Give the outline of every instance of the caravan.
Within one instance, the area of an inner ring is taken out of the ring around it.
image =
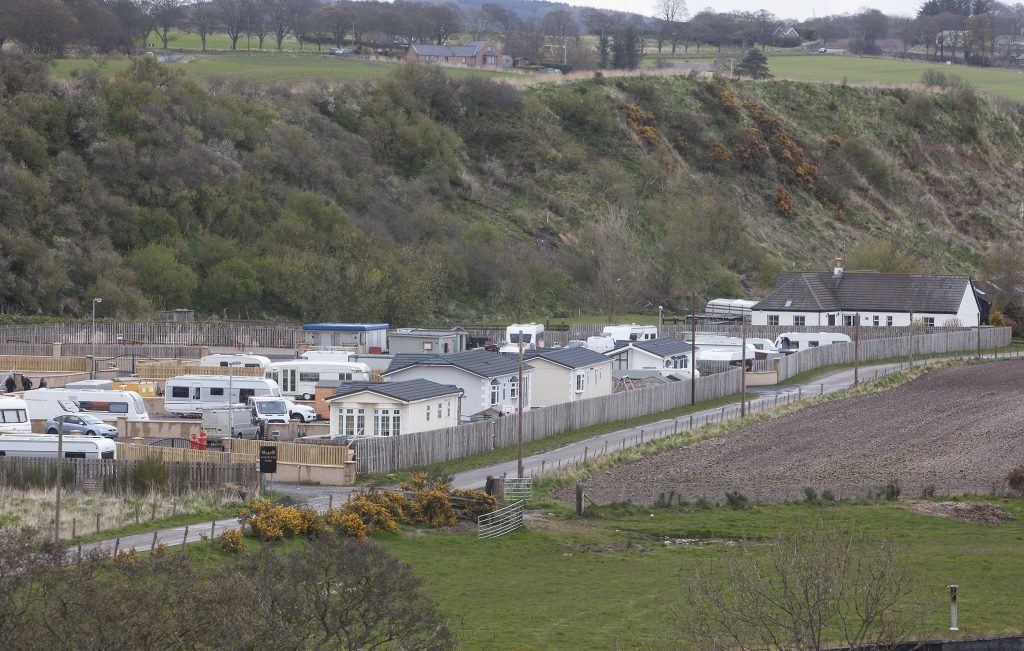
[[[523,350],[534,350],[544,347],[544,334],[545,328],[543,324],[535,323],[530,323],[526,324],[512,324],[506,328],[506,343],[499,348],[501,353],[519,353],[520,337],[522,340]]]
[[[132,421],[146,421],[150,420],[144,401],[138,393],[131,391],[57,388],[43,388],[27,391],[23,394],[28,407],[30,418],[44,420],[67,413],[82,412],[90,413],[107,422],[115,422],[120,416]]]
[[[618,342],[632,342],[653,340],[658,338],[658,326],[650,325],[626,324],[605,326],[600,336],[591,336],[587,338],[585,347],[595,352],[603,353],[613,350],[617,347]]]
[[[303,359],[298,359],[273,363],[265,369],[265,378],[277,382],[281,389],[281,395],[304,400],[312,400],[315,395],[315,388],[318,382],[325,381],[370,381],[370,366],[357,362],[327,361]]]
[[[102,437],[35,435],[10,435],[0,437],[0,457],[11,458],[15,457],[56,458],[58,449],[58,439],[63,438],[61,445],[64,459],[116,459],[116,444],[112,441]]]
[[[775,345],[780,353],[789,354],[810,348],[839,343],[851,343],[851,338],[846,334],[831,332],[785,332],[780,334],[776,340]]]
[[[200,358],[199,366],[208,367],[223,367],[234,366],[246,368],[265,368],[272,362],[269,358],[261,355],[236,353],[229,354],[212,354],[206,355]]]
[[[0,398],[0,434],[27,434],[31,433],[31,427],[28,414],[28,406],[24,399],[12,396],[4,396]]]
[[[196,415],[207,409],[226,407],[230,404],[245,404],[250,396],[266,396],[281,397],[281,392],[276,382],[269,379],[244,376],[238,377],[218,375],[185,375],[167,379],[164,400],[166,411],[181,415]]]

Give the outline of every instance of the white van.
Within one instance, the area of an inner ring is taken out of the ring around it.
[[[367,381],[371,379],[369,366],[363,363],[355,362],[326,361],[302,359],[273,362],[265,371],[265,378],[277,382],[281,389],[281,395],[307,400],[312,400],[315,396],[316,383],[327,380],[348,381]]]
[[[776,338],[775,345],[779,352],[786,353],[791,353],[816,347],[838,343],[851,343],[851,338],[846,334],[830,332],[819,332],[815,333],[803,332],[783,332]]]
[[[132,391],[55,388],[41,388],[24,392],[24,398],[28,406],[30,419],[46,420],[62,414],[79,412],[90,413],[107,422],[116,422],[120,416],[133,421],[150,421],[142,396]],[[68,408],[72,403],[76,408]]]
[[[28,414],[28,407],[26,401],[22,398],[11,396],[4,396],[0,398],[0,433],[5,434],[27,434],[31,433],[31,426]]]
[[[58,436],[48,435],[0,435],[0,456],[9,457],[42,457],[57,458]],[[62,449],[64,458],[73,459],[77,458],[88,459],[116,459],[116,444],[111,440],[101,437],[63,436]]]
[[[535,323],[528,323],[526,324],[515,324],[509,325],[506,329],[506,343],[499,348],[500,353],[518,353],[520,338],[522,338],[523,350],[534,350],[544,347],[544,334],[545,328],[543,324]]]
[[[237,366],[247,368],[265,368],[272,362],[269,358],[265,356],[247,353],[239,353],[235,354],[212,354],[201,357],[199,363],[200,366],[211,367],[220,367]]]
[[[277,383],[269,379],[254,377],[234,377],[219,375],[184,375],[168,379],[165,386],[164,398],[165,408],[167,412],[185,415],[199,415],[204,409],[221,408],[238,403],[245,404],[250,396],[269,396],[280,397],[281,393]]]

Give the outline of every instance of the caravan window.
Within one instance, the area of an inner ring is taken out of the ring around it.
[[[101,458],[104,459],[114,459],[114,451],[103,451],[105,452],[101,452]]]
[[[75,458],[86,459],[86,452],[65,452],[65,458]]]
[[[17,409],[7,409],[5,410],[0,410],[0,422],[9,423],[23,423],[27,422],[27,415],[25,410]]]
[[[248,398],[255,395],[255,389],[240,389],[238,402],[242,403],[247,402]]]
[[[189,398],[189,392],[188,387],[180,386],[173,386],[171,394],[173,398]]]
[[[210,396],[224,396],[225,389],[221,387],[211,387],[210,390]]]
[[[320,374],[317,372],[299,372],[299,382],[310,383],[316,383],[320,381]]]
[[[809,341],[808,343],[808,347],[817,347],[820,345],[818,341]]]
[[[519,343],[520,339],[520,333],[514,333],[509,335],[509,343]],[[524,344],[529,344],[532,340],[532,334],[522,333],[522,340]]]

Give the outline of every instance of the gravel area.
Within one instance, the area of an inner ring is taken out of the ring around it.
[[[677,499],[724,502],[725,491],[739,491],[752,500],[767,502],[802,499],[804,486],[811,486],[820,494],[827,489],[839,498],[861,497],[897,479],[904,497],[917,497],[925,486],[933,486],[936,494],[989,493],[994,486],[1001,489],[1009,468],[1024,463],[1024,362],[1010,361],[938,370],[889,391],[841,400],[810,408],[687,447],[680,448],[600,473],[586,483],[586,494],[598,504],[623,501],[649,505],[674,493]],[[560,500],[573,501],[573,487],[554,493]]]

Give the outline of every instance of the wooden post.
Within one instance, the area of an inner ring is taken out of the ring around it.
[[[151,551],[155,551],[157,547],[158,536],[158,532],[154,530],[153,535],[153,539],[151,545]]]
[[[211,541],[214,539],[215,535],[215,528],[216,524],[215,520],[211,522],[211,533],[210,537]]]
[[[184,551],[187,544],[188,535],[189,531],[189,527],[186,525],[185,527],[182,544],[182,550]]]
[[[77,537],[76,531],[77,527],[77,519],[73,517],[72,524],[72,531],[71,538],[73,539]]]
[[[333,494],[330,494],[329,497],[328,511],[332,510],[333,508]]]
[[[101,517],[99,512],[97,512],[96,515],[96,526],[95,533],[99,534],[100,528],[100,517]]]
[[[119,550],[120,544],[120,537],[117,537],[115,541],[114,555],[116,556]]]
[[[523,370],[524,366],[523,355],[523,331],[520,329],[518,340],[519,351],[518,352],[518,380],[517,393],[518,403],[517,426],[517,462],[518,478],[524,478],[523,459],[523,406],[524,402],[523,395]]]
[[[910,316],[910,322],[908,326],[908,368],[911,369],[913,368],[913,311],[911,310],[909,314]]]
[[[855,319],[856,317],[854,344],[854,386],[859,385],[859,335],[861,318],[860,313],[856,313]]]
[[[584,495],[583,486],[581,483],[577,483],[575,487],[575,508],[577,516],[582,516],[583,512],[583,505]]]
[[[690,381],[691,397],[691,405],[696,404],[695,391],[695,386],[696,346],[695,342],[696,336],[696,325],[695,310],[696,306],[695,299],[695,292],[691,290],[690,297],[691,309],[690,313],[691,329],[691,354],[689,362],[691,367],[691,377]]]
[[[981,328],[980,319],[980,314],[979,319],[978,325],[976,329],[977,337],[977,356],[979,360],[982,355],[981,335],[980,326]]]

